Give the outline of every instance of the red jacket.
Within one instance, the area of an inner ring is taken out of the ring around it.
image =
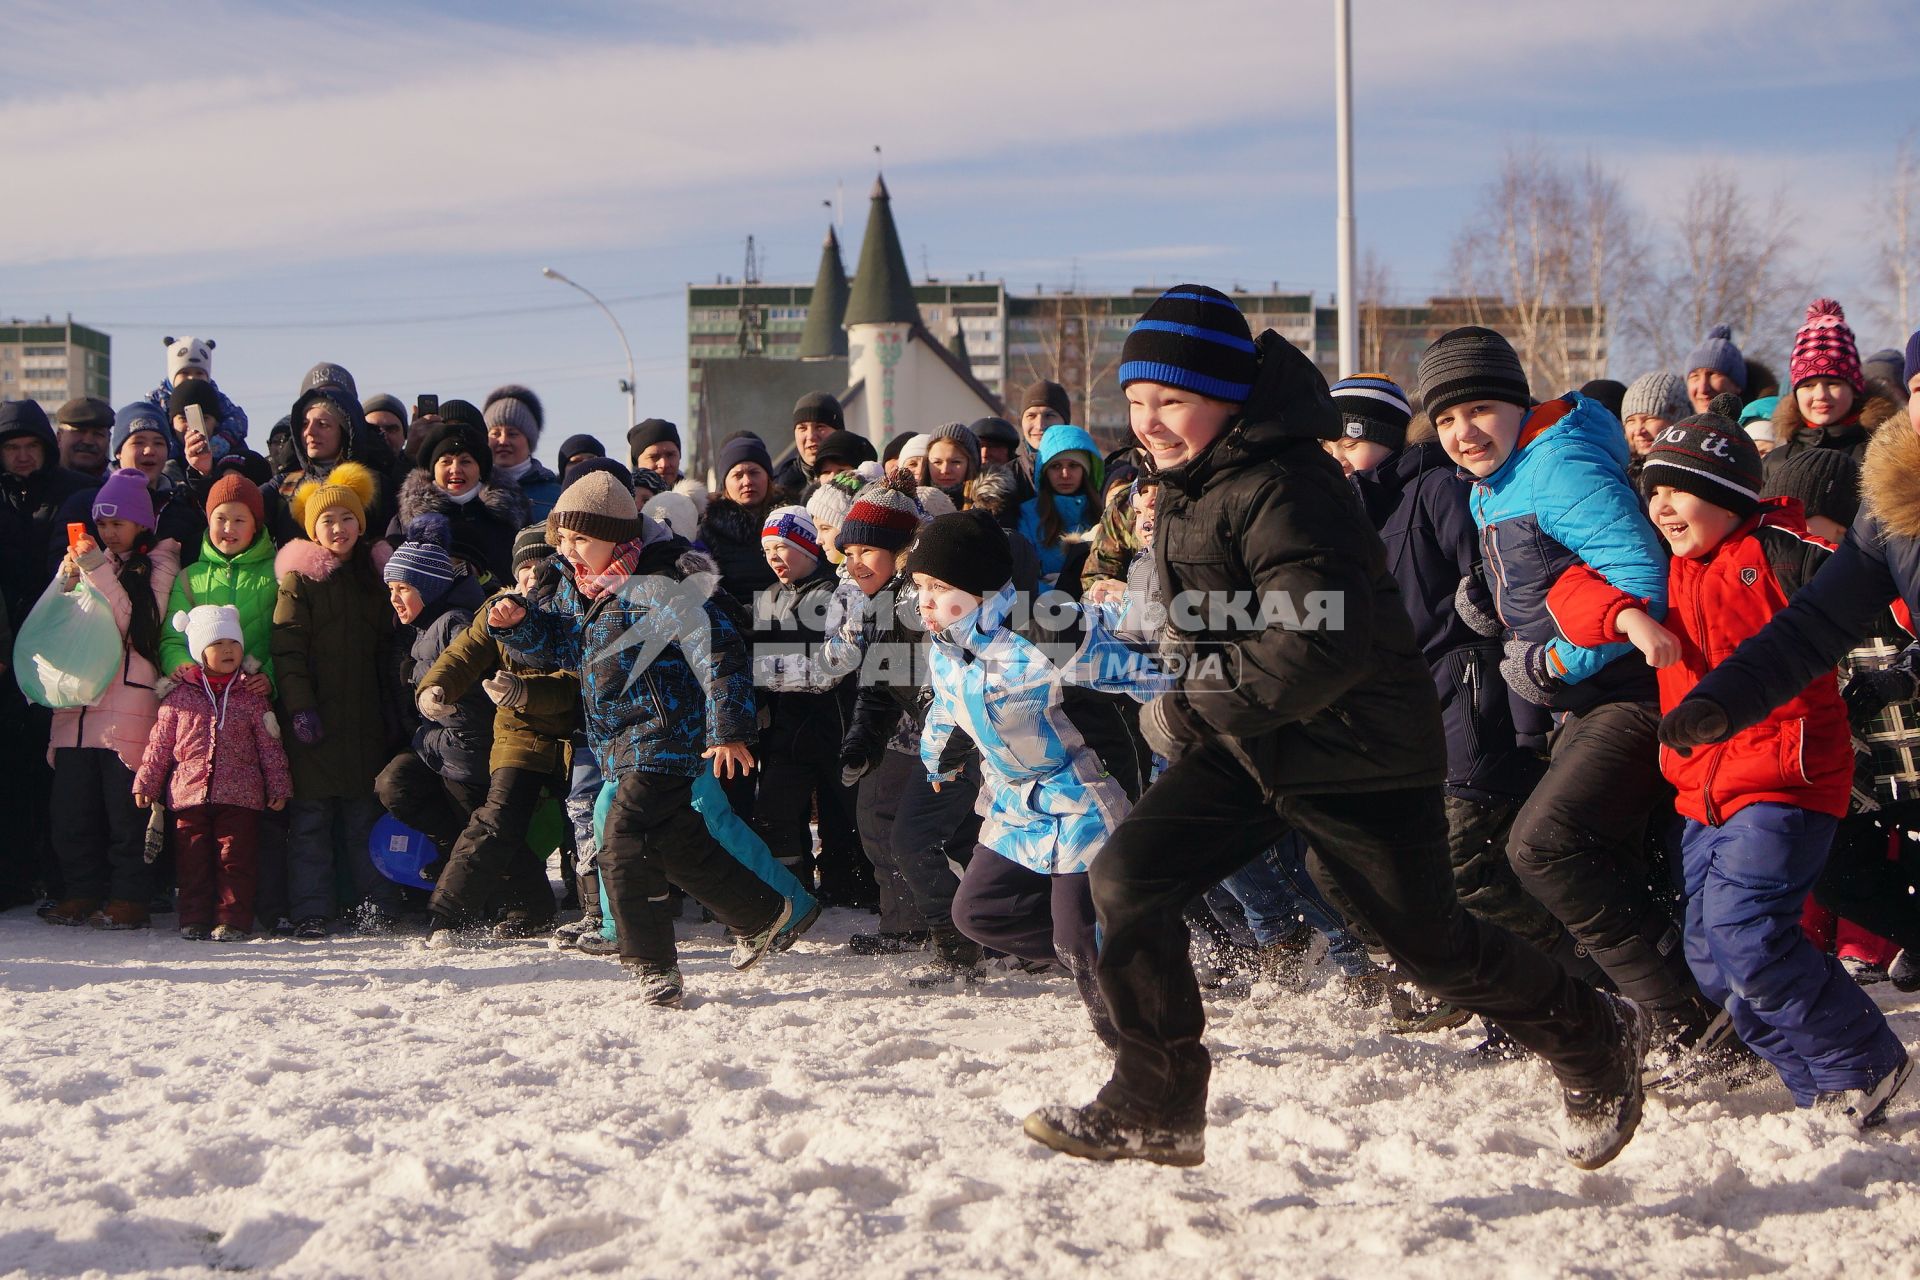
[[[1684,758],[1663,745],[1659,750],[1662,772],[1678,791],[1676,806],[1684,816],[1714,826],[1756,801],[1783,803],[1838,817],[1847,813],[1854,768],[1850,731],[1835,675],[1825,672],[1764,720],[1720,744],[1696,748]],[[1681,661],[1657,672],[1662,711],[1671,711],[1711,669],[1767,624],[1832,549],[1807,532],[1796,499],[1770,500],[1703,559],[1673,557],[1669,571],[1669,603],[1664,625],[1681,641]],[[1570,644],[1589,646],[1621,639],[1614,624],[1621,609],[1640,606],[1583,565],[1568,569],[1549,595],[1555,618],[1581,620],[1593,629],[1587,634],[1567,634]]]

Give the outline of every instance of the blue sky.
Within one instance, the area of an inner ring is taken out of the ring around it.
[[[117,403],[158,381],[164,333],[214,336],[216,377],[262,427],[284,412],[301,372],[319,358],[347,364],[365,392],[480,397],[498,382],[526,381],[548,402],[551,442],[576,429],[617,436],[624,417],[619,346],[601,314],[538,272],[551,264],[614,303],[636,351],[640,414],[684,418],[684,286],[738,273],[751,232],[770,279],[811,279],[829,198],[845,189],[843,237],[852,267],[879,143],[909,261],[947,279],[981,271],[1012,286],[1274,283],[1331,293],[1334,279],[1331,5],[1320,0],[1263,3],[959,0],[915,8],[868,0],[809,6],[742,0],[686,4],[503,3],[197,4],[187,20],[178,8],[11,0],[0,56],[0,124],[10,175],[32,176],[40,196],[0,208],[0,317],[68,314],[113,333]],[[1846,302],[1865,349],[1892,342],[1871,311],[1877,209],[1896,147],[1920,122],[1910,51],[1920,47],[1920,7],[1892,0],[1821,8],[1764,0],[1619,0],[1599,5],[1354,0],[1359,233],[1409,299],[1446,287],[1447,250],[1507,147],[1533,139],[1571,161],[1591,154],[1615,172],[1642,213],[1656,219],[1704,163],[1733,165],[1758,201],[1781,192],[1796,216],[1806,277]]]

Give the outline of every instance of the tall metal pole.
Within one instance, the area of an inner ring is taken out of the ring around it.
[[[1354,374],[1358,357],[1358,306],[1355,294],[1355,219],[1353,209],[1351,40],[1350,0],[1334,0],[1335,16],[1338,201],[1337,238],[1338,272],[1338,318],[1339,370],[1342,378]]]
[[[626,395],[628,405],[626,425],[622,428],[623,433],[637,423],[635,369],[631,348],[624,330],[614,314],[599,297],[583,286],[550,267],[545,267],[542,271],[543,276],[570,286],[586,295],[606,316],[612,324],[618,336],[626,358],[628,375],[619,387]]]

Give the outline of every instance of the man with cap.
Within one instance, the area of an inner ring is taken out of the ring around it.
[[[388,393],[378,393],[362,402],[363,415],[370,429],[379,432],[396,458],[404,456],[409,426],[408,407],[397,397]]]
[[[1191,1165],[1203,1161],[1209,1058],[1182,910],[1192,896],[1262,854],[1291,826],[1312,842],[1314,876],[1362,936],[1379,939],[1406,977],[1439,998],[1494,1019],[1553,1066],[1565,1093],[1567,1158],[1585,1168],[1605,1163],[1624,1146],[1638,1122],[1648,1021],[1636,1007],[1578,984],[1532,946],[1465,913],[1453,891],[1443,796],[1447,760],[1438,699],[1379,540],[1337,465],[1320,447],[1343,427],[1320,376],[1306,356],[1269,331],[1257,344],[1232,299],[1203,285],[1178,285],[1151,305],[1124,344],[1119,372],[1135,434],[1160,475],[1155,558],[1169,605],[1190,600],[1199,615],[1168,640],[1191,664],[1175,690],[1147,704],[1140,723],[1155,751],[1171,760],[1094,861],[1090,880],[1103,934],[1097,973],[1119,1040],[1113,1076],[1090,1106],[1041,1108],[1025,1121],[1030,1137],[1069,1154]],[[1218,600],[1257,598],[1265,623],[1226,614]],[[1465,367],[1445,381],[1472,394],[1484,382]],[[1301,610],[1340,602],[1339,621]],[[1245,531],[1235,543],[1220,543],[1220,529]]]
[[[104,479],[109,470],[108,445],[116,417],[111,405],[97,397],[82,397],[68,400],[60,406],[55,417],[61,465],[73,471],[98,479]]]
[[[115,415],[107,455],[112,468],[138,470],[146,479],[155,514],[156,541],[171,539],[179,544],[182,567],[192,564],[198,558],[205,522],[206,495],[217,477],[234,468],[227,468],[207,477],[190,471],[184,481],[177,483],[166,471],[171,433],[167,429],[160,410],[144,399],[128,405]],[[68,497],[56,520],[61,525],[91,521],[92,489],[83,489]],[[60,551],[57,543],[50,554]]]
[[[1713,399],[1720,394],[1744,392],[1748,379],[1746,362],[1739,348],[1732,342],[1730,326],[1722,324],[1710,328],[1700,344],[1689,354],[1686,364],[1686,391],[1693,413],[1706,412]]]
[[[677,424],[658,418],[649,418],[634,426],[628,433],[630,464],[634,470],[649,470],[659,475],[669,490],[679,482],[682,472],[683,445]]]
[[[802,395],[795,404],[793,415],[793,451],[773,474],[773,485],[795,495],[803,495],[815,478],[815,466],[819,448],[832,433],[845,428],[843,409],[836,397],[823,390]]]
[[[980,464],[982,468],[1006,466],[1013,463],[1023,441],[1019,429],[1002,417],[985,417],[974,421],[970,427],[980,446]]]

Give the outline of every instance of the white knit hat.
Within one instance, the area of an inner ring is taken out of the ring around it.
[[[933,437],[927,434],[914,434],[902,447],[898,455],[898,460],[903,463],[914,458],[923,457],[928,453]]]
[[[216,344],[212,339],[202,339],[189,336],[179,338],[167,337],[167,378],[169,382],[175,381],[183,368],[197,368],[207,377],[211,378],[211,353]]]
[[[231,640],[241,643],[244,649],[245,639],[238,609],[232,605],[200,605],[189,611],[178,611],[173,616],[172,623],[175,629],[185,634],[191,659],[197,663],[203,661],[205,651],[212,643],[222,640]]]

